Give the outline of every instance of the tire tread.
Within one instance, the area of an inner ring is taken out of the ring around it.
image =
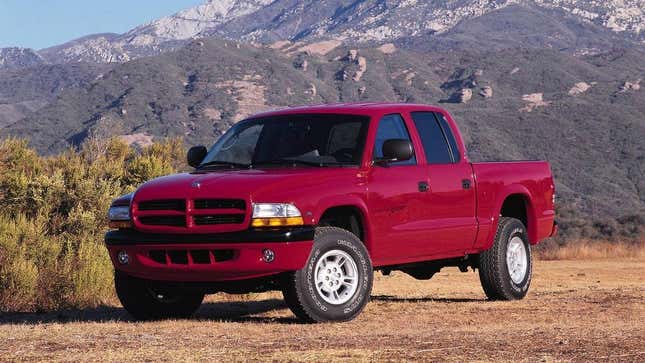
[[[297,272],[290,272],[285,275],[285,279],[283,282],[283,294],[286,304],[297,317],[305,322],[314,323],[327,321],[326,319],[322,319],[306,302],[302,289],[298,289],[298,279]],[[349,234],[360,242],[360,239],[352,233],[344,229],[337,227],[326,226],[316,228],[314,236],[314,240],[322,234],[334,233]],[[369,295],[364,304],[352,317],[358,315],[369,300]]]
[[[483,252],[479,255],[479,273],[481,285],[488,299],[493,300],[513,300],[522,298],[514,295],[506,285],[504,280],[509,278],[505,269],[506,260],[505,259],[506,253],[505,249],[507,241],[505,239],[512,229],[521,226],[525,234],[526,230],[521,221],[517,219],[508,217],[500,217],[493,245],[487,250]],[[527,274],[531,274],[530,248],[527,252],[529,261]]]

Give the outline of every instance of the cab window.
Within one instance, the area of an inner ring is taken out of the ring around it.
[[[413,112],[411,115],[421,139],[428,164],[445,164],[454,162],[452,153],[443,130],[433,112]]]
[[[391,114],[389,115],[385,115],[379,122],[375,143],[373,156],[375,160],[383,157],[383,145],[386,140],[391,139],[403,139],[411,141],[410,136],[403,119],[400,114]],[[392,163],[390,165],[416,165],[416,159],[414,155],[411,159]]]

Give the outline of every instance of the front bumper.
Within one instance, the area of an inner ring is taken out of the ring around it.
[[[313,243],[314,227],[299,227],[297,228],[266,230],[251,230],[240,232],[205,235],[195,234],[153,234],[143,233],[132,230],[118,230],[108,232],[105,236],[105,242],[115,269],[138,278],[160,281],[195,282],[213,282],[249,279],[302,269],[310,253]],[[130,258],[127,264],[120,263],[117,256],[120,251],[125,251]],[[275,258],[270,262],[264,261],[263,256],[266,249],[273,251]]]

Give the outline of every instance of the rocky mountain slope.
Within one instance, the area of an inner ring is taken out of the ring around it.
[[[480,39],[490,32],[512,35],[519,29],[523,40],[529,40],[525,46],[570,48],[572,52],[588,52],[610,45],[638,45],[645,41],[644,0],[459,0],[441,1],[395,0],[209,0],[203,4],[154,21],[123,34],[96,34],[43,50],[30,52],[41,56],[47,63],[88,62],[110,63],[120,62],[173,50],[193,39],[211,36],[247,41],[268,43],[285,40],[308,43],[326,40],[333,40],[347,44],[397,42],[414,47],[427,47],[425,43],[438,41],[442,48],[471,49],[474,45],[483,50],[492,42],[464,41],[460,35],[472,20],[486,16],[486,20],[479,21],[477,33]],[[504,48],[516,44],[501,37],[489,38],[503,41],[495,46]],[[5,64],[20,64],[13,57],[5,57]],[[517,9],[509,12],[500,11],[510,7]],[[4,67],[0,52],[0,70]],[[492,29],[486,22],[497,24]],[[420,38],[410,43],[408,38]],[[520,18],[514,16],[519,10]],[[547,35],[541,32],[546,27]]]
[[[469,20],[460,22],[446,31],[402,38],[396,41],[398,45],[421,51],[448,51],[458,49],[474,49],[487,50],[523,47],[528,48],[546,48],[557,49],[575,55],[601,53],[613,48],[640,47],[633,37],[613,31],[606,27],[579,19],[560,9],[552,9],[535,6],[517,5],[510,5],[501,9],[493,11]]]
[[[442,104],[454,113],[465,134],[473,160],[508,159],[547,159],[551,161],[558,181],[558,194],[567,204],[592,215],[617,215],[643,211],[645,196],[644,171],[645,95],[639,87],[645,75],[644,52],[637,50],[618,50],[598,55],[574,56],[553,50],[510,49],[492,52],[457,52],[425,54],[398,49],[394,46],[359,48],[336,47],[323,56],[304,49],[261,47],[214,39],[201,39],[180,50],[155,57],[138,59],[115,67],[93,81],[61,91],[54,102],[30,114],[24,119],[2,129],[0,135],[30,136],[33,145],[46,153],[58,151],[81,142],[89,136],[121,136],[132,142],[146,143],[158,137],[182,136],[191,144],[210,144],[226,128],[249,114],[272,108],[303,104],[376,100]]]
[[[110,65],[85,63],[73,63],[71,64],[49,65],[34,65],[28,68],[19,68],[0,71],[0,128],[21,121],[28,115],[39,110],[55,100],[61,92],[79,88],[82,89],[87,87],[93,82],[100,78],[102,73],[110,68]]]
[[[12,70],[10,69],[24,68],[42,64],[46,61],[36,52],[34,50],[27,48],[11,47],[9,48],[0,48],[0,70],[7,69]]]
[[[216,28],[235,19],[254,12],[270,3],[274,0],[210,0],[201,5],[183,10],[173,15],[161,18],[150,23],[135,28],[124,34],[99,34],[86,37],[61,45],[39,51],[42,56],[52,63],[80,62],[79,61],[104,63],[123,62],[139,57],[157,54],[174,49],[189,40],[198,37],[206,30]]]

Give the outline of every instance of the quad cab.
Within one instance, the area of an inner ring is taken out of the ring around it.
[[[547,161],[470,163],[457,125],[444,109],[424,105],[367,103],[327,105],[285,109],[256,115],[234,125],[208,151],[203,145],[189,149],[188,162],[195,171],[156,178],[140,186],[134,193],[117,198],[109,209],[110,230],[104,238],[115,268],[115,285],[122,304],[136,319],[187,318],[198,309],[205,294],[221,292],[240,293],[281,290],[290,309],[302,320],[317,322],[353,320],[362,310],[370,298],[374,269],[387,274],[396,269],[419,279],[429,279],[446,266],[478,269],[484,293],[492,300],[522,299],[528,292],[532,274],[531,246],[556,233],[553,178]]]

